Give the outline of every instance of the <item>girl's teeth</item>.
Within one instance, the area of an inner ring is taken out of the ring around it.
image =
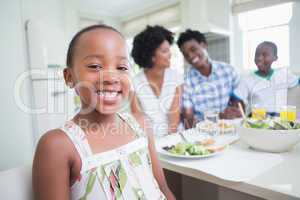
[[[103,97],[112,98],[117,96],[118,92],[102,92],[101,91],[97,92],[98,95]]]

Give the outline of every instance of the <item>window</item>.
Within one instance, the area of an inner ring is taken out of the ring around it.
[[[289,49],[290,51],[289,28],[289,22],[292,16],[292,3],[283,4],[274,6],[241,13],[238,15],[240,27],[242,28],[244,37],[243,38],[243,65],[245,69],[256,69],[254,61],[255,50],[258,44],[264,41],[272,41],[277,45],[278,49],[278,60],[274,62],[272,67],[276,68],[281,67],[288,67],[290,64],[290,57]]]

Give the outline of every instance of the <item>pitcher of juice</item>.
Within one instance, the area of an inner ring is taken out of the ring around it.
[[[296,106],[283,106],[280,111],[280,119],[281,121],[285,121],[294,122],[296,119],[297,118],[296,113]]]
[[[262,107],[257,106],[253,106],[252,109],[252,118],[254,119],[261,120],[266,118],[266,109]]]

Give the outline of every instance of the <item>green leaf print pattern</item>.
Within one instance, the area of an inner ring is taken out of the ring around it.
[[[118,182],[119,190],[117,190],[116,195],[117,199],[119,199],[121,197],[122,193],[123,190],[127,182],[127,175],[125,170],[122,166],[122,164],[119,164],[118,169],[117,167],[116,173],[118,177],[116,178],[118,178]]]
[[[133,188],[133,190],[137,200],[146,200],[145,194],[144,193],[142,189],[140,188]]]
[[[96,178],[96,173],[91,172],[89,175],[88,181],[85,192],[84,196],[79,199],[81,200],[86,200],[88,195],[90,194],[93,188]]]
[[[98,167],[97,170],[97,174],[99,182],[103,182],[103,181],[105,177],[105,172],[103,168],[104,167]]]
[[[127,181],[127,175],[124,168],[123,168],[121,164],[118,169],[118,173],[120,188],[122,191],[125,186]]]
[[[138,153],[139,152],[133,152],[135,153],[131,153],[129,156],[129,159],[132,166],[135,167],[136,167],[142,164],[141,158],[140,157]]]

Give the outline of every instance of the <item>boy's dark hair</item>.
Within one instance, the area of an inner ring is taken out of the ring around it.
[[[275,56],[277,56],[277,45],[274,43],[270,41],[265,41],[261,43],[257,46],[259,46],[266,45],[272,48],[273,54]]]
[[[177,44],[180,49],[181,47],[184,43],[193,39],[195,39],[200,45],[200,43],[204,43],[207,44],[207,42],[206,38],[204,34],[196,30],[187,29],[185,32],[180,33],[179,37],[177,41]]]
[[[75,48],[79,39],[81,35],[92,30],[97,29],[108,29],[114,31],[118,33],[122,36],[122,34],[116,29],[110,26],[103,24],[98,24],[96,25],[89,26],[85,28],[84,28],[75,34],[70,42],[68,47],[66,63],[67,67],[72,67],[73,63],[73,59]]]
[[[165,28],[161,26],[155,25],[157,26],[147,26],[146,29],[141,32],[134,37],[133,46],[133,48],[131,52],[131,56],[132,56],[136,64],[138,64],[140,68],[151,68],[153,65],[152,58],[154,55],[155,50],[162,44],[165,40],[169,42],[170,46],[172,44],[174,39],[173,37],[173,33]]]

